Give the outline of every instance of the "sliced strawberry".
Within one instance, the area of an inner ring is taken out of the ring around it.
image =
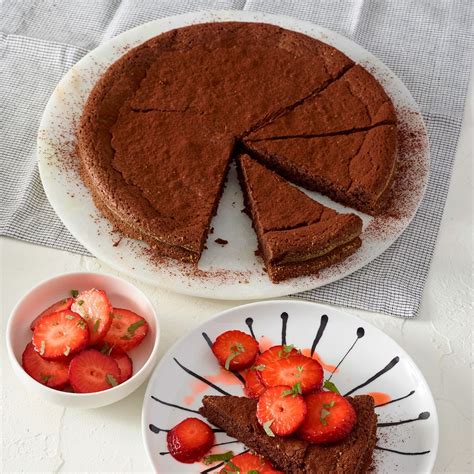
[[[307,406],[307,415],[298,432],[299,437],[311,443],[325,443],[338,441],[347,437],[355,425],[357,420],[357,415],[353,407],[349,401],[339,394],[332,392],[323,391],[308,395],[305,399]]]
[[[256,357],[258,350],[258,344],[250,335],[238,330],[233,330],[225,332],[218,336],[212,346],[212,350],[221,365],[227,370],[238,371],[250,367],[253,363]]]
[[[187,418],[169,431],[167,435],[167,444],[170,454],[177,460],[184,463],[191,463],[199,461],[211,448],[214,443],[215,436],[213,431],[208,424],[196,418]]]
[[[44,316],[38,321],[34,329],[32,341],[36,351],[45,359],[63,359],[79,352],[88,344],[89,338],[89,331],[86,322],[76,313],[66,309],[65,311],[57,312]]]
[[[323,370],[320,364],[315,360],[299,354],[286,358],[282,358],[266,364],[259,371],[259,375],[264,385],[270,387],[282,385],[293,386],[300,383],[300,389],[302,394],[306,394],[313,390],[321,388],[323,380]]]
[[[43,359],[34,348],[33,343],[28,343],[22,355],[22,365],[25,371],[33,378],[40,383],[52,388],[61,388],[65,386],[69,380],[68,369],[68,363],[63,361],[52,361]]]
[[[34,319],[30,325],[30,329],[33,331],[37,323],[42,316],[48,315],[57,312],[70,309],[72,304],[73,304],[74,300],[73,298],[65,298],[55,303],[46,309],[42,312]]]
[[[104,354],[94,349],[87,349],[82,352],[71,360],[69,368],[69,375],[70,383],[75,392],[82,393],[88,393],[101,391],[109,389],[119,384],[121,374],[117,362],[110,356]]]
[[[299,353],[294,347],[293,345],[277,345],[272,347],[271,347],[258,356],[255,362],[255,366],[265,366],[270,363],[278,360],[283,358],[287,358],[294,355],[298,355]]]
[[[120,370],[120,379],[119,383],[122,383],[127,380],[132,376],[133,370],[133,363],[131,359],[126,352],[119,348],[113,348],[110,355],[116,362]]]
[[[259,399],[257,405],[257,410],[256,414],[259,422],[266,431],[268,435],[272,436],[276,435],[283,436],[287,436],[295,432],[302,423],[306,415],[306,404],[303,397],[299,395],[297,390],[288,386],[278,386],[267,389]]]
[[[233,457],[231,459],[220,472],[220,474],[238,473],[239,474],[285,474],[281,471],[275,470],[270,462],[266,460],[262,457],[252,453],[248,452],[247,453],[243,453]]]
[[[113,308],[111,316],[111,326],[103,340],[111,346],[120,348],[126,352],[139,345],[148,332],[149,326],[145,319],[133,312],[129,310],[118,308]]]
[[[81,315],[86,320],[89,327],[90,338],[89,345],[93,345],[102,340],[109,329],[112,321],[110,315],[112,311],[112,307],[104,291],[96,289],[90,289],[79,293],[71,307],[71,310]]]
[[[245,384],[244,391],[246,396],[250,398],[258,398],[262,395],[266,388],[262,383],[258,374],[258,370],[253,366],[248,369],[244,375]]]

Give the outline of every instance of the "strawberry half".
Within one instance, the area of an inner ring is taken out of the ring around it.
[[[199,461],[213,446],[215,437],[214,433],[210,426],[197,418],[187,418],[169,431],[167,435],[167,444],[170,454],[177,460],[184,463],[191,463]]]
[[[65,386],[69,380],[68,369],[69,363],[62,361],[52,361],[43,359],[34,348],[33,343],[28,343],[22,355],[22,366],[27,374],[40,383],[52,388],[61,388]]]
[[[244,375],[245,384],[244,391],[245,395],[250,398],[258,398],[265,392],[266,388],[262,383],[258,374],[258,370],[253,366],[248,369]]]
[[[212,350],[219,362],[226,370],[237,371],[250,367],[253,363],[256,357],[258,350],[258,344],[250,335],[238,330],[233,330],[225,332],[218,336],[212,346]]]
[[[86,321],[76,313],[69,310],[58,312],[43,316],[37,323],[34,330],[32,341],[35,349],[40,356],[46,359],[63,359],[79,352],[88,344],[89,338],[89,331]]]
[[[51,314],[55,312],[59,312],[61,311],[70,309],[72,304],[73,304],[74,300],[73,298],[67,298],[59,301],[55,303],[46,309],[42,312],[34,319],[30,325],[30,328],[33,332],[37,323],[43,316]]]
[[[127,380],[132,376],[133,370],[133,363],[130,357],[121,349],[116,347],[112,349],[110,355],[116,362],[120,370],[120,378],[119,383],[122,383]]]
[[[71,310],[77,313],[86,320],[89,327],[90,338],[89,343],[91,346],[102,340],[110,327],[112,321],[110,315],[112,307],[104,291],[96,289],[90,289],[79,293],[71,307]]]
[[[118,385],[121,376],[119,367],[116,361],[110,356],[104,354],[94,349],[87,349],[72,359],[69,368],[69,377],[70,383],[75,392],[82,393],[88,393],[106,390]]]
[[[269,436],[287,436],[295,432],[302,423],[306,415],[306,404],[303,397],[296,391],[288,386],[278,386],[267,389],[259,399],[257,405],[257,419]]]
[[[133,312],[129,310],[118,308],[113,308],[111,315],[111,325],[104,338],[103,341],[108,343],[111,346],[120,348],[127,352],[140,344],[148,332],[149,326],[145,319]]]
[[[347,437],[356,424],[357,419],[357,415],[353,407],[349,401],[339,394],[332,392],[323,391],[308,395],[305,399],[307,406],[307,415],[298,432],[299,437],[311,443],[325,443],[338,441]]]
[[[220,474],[238,473],[241,474],[253,474],[257,473],[262,474],[285,474],[281,471],[275,470],[270,462],[266,460],[262,457],[249,452],[247,453],[243,453],[233,457],[227,462],[225,466],[220,472]]]
[[[300,393],[305,394],[321,388],[323,380],[323,370],[320,364],[315,360],[307,357],[300,354],[296,354],[287,358],[282,358],[264,365],[258,372],[262,382],[265,386],[270,387],[284,385],[292,387],[299,383]]]
[[[278,345],[271,347],[258,356],[255,362],[255,366],[265,366],[270,363],[281,359],[285,359],[291,356],[298,355],[299,353],[294,347],[293,345]]]

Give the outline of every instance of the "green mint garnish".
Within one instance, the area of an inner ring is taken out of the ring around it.
[[[118,320],[122,319],[122,316],[118,314],[114,313],[111,312],[110,315],[112,319],[120,319]]]
[[[234,456],[234,455],[233,451],[227,451],[229,452],[214,454],[208,455],[203,458],[203,462],[205,465],[209,465],[214,463],[218,461],[222,461],[227,462],[231,460]]]
[[[73,320],[74,318],[74,316],[69,314],[65,315],[65,318],[69,320]]]
[[[247,474],[260,474],[260,471],[256,470],[251,470],[247,471]]]
[[[283,391],[281,396],[284,397],[288,396],[289,395],[297,396],[302,394],[302,391],[301,382],[297,382],[299,383],[294,384],[291,388]]]
[[[281,350],[279,350],[278,354],[279,358],[287,357],[292,351],[294,349],[294,345],[292,344],[290,345],[283,345]]]
[[[66,345],[66,347],[63,353],[65,357],[66,355],[66,358],[69,354],[71,349],[70,347]]]
[[[41,356],[43,356],[45,352],[45,341],[43,341],[45,340],[41,341],[40,352],[39,352]]]
[[[41,373],[40,372],[40,377],[43,383],[46,384],[50,380],[52,376],[50,375],[45,375]]]
[[[114,345],[110,346],[109,345],[107,342],[105,342],[100,352],[105,355],[110,355],[113,349]]]
[[[79,293],[78,290],[74,290],[74,289],[70,291],[71,296],[74,298],[76,298],[77,297]]]
[[[99,327],[100,323],[100,318],[98,319],[96,319],[95,323],[94,321],[93,332],[98,332]]]
[[[145,320],[141,319],[130,325],[127,329],[127,335],[129,335],[129,339],[130,338],[134,337],[135,333],[135,332],[137,329],[145,324]]]
[[[230,366],[231,362],[235,357],[244,352],[245,352],[245,349],[241,343],[237,343],[237,344],[231,347],[231,351],[225,363],[225,368],[226,370],[230,370]]]
[[[334,407],[335,403],[334,399],[333,401],[332,399],[330,403],[323,403],[323,405],[322,405],[324,408],[329,410],[329,409]]]
[[[338,389],[334,383],[328,380],[325,380],[323,386],[326,389],[330,391],[335,393],[340,394],[340,393]]]
[[[226,465],[222,472],[224,473],[222,474],[240,474],[241,472],[240,468],[230,461],[229,460],[226,464]]]
[[[77,326],[81,328],[81,329],[85,329],[87,326],[87,324],[84,319],[80,318],[79,319],[77,323]]]
[[[274,421],[273,419],[271,420],[269,420],[263,424],[263,428],[266,434],[271,437],[275,437],[275,435],[271,429],[270,427]]]
[[[252,370],[261,371],[265,370],[265,366],[264,364],[261,364],[254,366],[250,369]]]
[[[327,426],[327,422],[326,419],[329,414],[330,416],[330,412],[324,408],[322,408],[320,414],[320,419],[321,423],[325,426]]]
[[[105,378],[106,378],[106,382],[111,386],[114,387],[118,385],[118,383],[114,376],[110,374],[107,374]]]
[[[84,300],[80,300],[76,302],[78,303],[77,304],[80,306],[82,306],[84,304]]]
[[[298,372],[295,376],[296,378],[300,378],[303,371],[303,366],[297,366],[296,368]]]

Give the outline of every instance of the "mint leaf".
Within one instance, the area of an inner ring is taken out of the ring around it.
[[[275,437],[275,435],[272,431],[270,427],[274,420],[272,419],[273,420],[269,420],[263,424],[263,428],[266,434],[271,437]]]
[[[283,391],[281,396],[284,397],[290,395],[297,396],[302,394],[302,391],[301,382],[297,382],[299,383],[294,384],[291,388]]]
[[[261,364],[254,366],[250,369],[252,370],[261,371],[265,370],[265,366],[264,364]]]
[[[99,327],[100,323],[100,318],[98,319],[96,319],[95,323],[94,321],[93,332],[98,332]]]
[[[323,386],[326,389],[330,391],[335,393],[340,394],[340,393],[338,389],[334,383],[328,380],[325,380]]]
[[[135,331],[140,327],[145,324],[145,320],[141,319],[130,325],[127,330],[127,334],[128,332],[132,338],[135,334]]]
[[[114,387],[118,385],[118,383],[114,376],[110,374],[107,374],[105,378],[106,378],[106,382],[111,386]]]
[[[247,471],[247,474],[260,474],[260,471],[256,470],[252,470],[254,469]]]
[[[330,416],[330,412],[324,408],[322,408],[320,414],[320,419],[321,423],[325,426],[327,426],[327,422],[326,419],[329,414]]]
[[[84,300],[80,300],[76,302],[78,303],[77,304],[80,306],[82,306],[84,304]]]
[[[43,383],[46,384],[50,380],[52,376],[50,375],[45,375],[42,373],[40,373],[40,377]]]
[[[334,407],[335,403],[334,399],[333,401],[332,399],[330,403],[323,403],[323,405],[322,405],[325,409],[329,409]]]
[[[79,319],[77,323],[77,326],[81,328],[81,329],[85,329],[87,325],[87,324],[84,319],[80,318]]]
[[[76,298],[77,297],[79,293],[78,290],[74,290],[74,289],[70,291],[71,296],[74,298]]]
[[[106,355],[110,355],[114,347],[114,345],[110,346],[106,341],[100,351],[102,354]]]
[[[69,320],[73,320],[74,318],[74,316],[69,314],[67,314],[66,313],[65,318]]]
[[[229,452],[214,454],[208,455],[203,458],[203,462],[205,465],[209,465],[214,463],[218,461],[222,461],[227,462],[231,460],[234,456],[234,455],[233,451],[227,451]]]
[[[245,349],[241,343],[237,343],[237,344],[231,347],[231,350],[229,355],[227,359],[226,358],[225,366],[224,366],[226,370],[230,370],[230,364],[235,357],[244,352],[245,352]]]
[[[222,472],[224,474],[240,474],[241,472],[240,468],[230,461],[228,461],[225,467]],[[228,469],[233,469],[231,470]]]
[[[283,345],[281,350],[279,350],[278,354],[279,358],[282,358],[289,355],[292,351],[294,349],[294,345],[292,344],[290,345]]]

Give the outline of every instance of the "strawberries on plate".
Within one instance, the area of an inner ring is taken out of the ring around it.
[[[43,316],[37,323],[34,330],[32,341],[35,349],[43,359],[63,359],[80,351],[89,343],[89,332],[87,324],[78,314],[69,310],[65,310]]]
[[[231,330],[223,333],[217,337],[212,347],[213,352],[219,362],[226,370],[237,371],[250,367],[253,363],[257,355],[258,349],[258,343],[248,334],[238,330]]]
[[[294,355],[298,355],[299,353],[294,347],[293,345],[277,345],[272,347],[271,347],[258,356],[255,362],[255,366],[263,367],[272,362],[274,362],[284,358],[287,358]]]
[[[139,345],[148,332],[149,327],[145,319],[132,311],[120,308],[113,308],[111,314],[111,325],[102,341],[109,343],[108,344],[112,347],[117,347],[125,351],[128,351]]]
[[[34,319],[30,325],[30,329],[33,331],[37,323],[43,316],[51,314],[55,312],[59,312],[61,311],[70,309],[72,304],[73,304],[74,300],[73,298],[65,298],[53,304],[44,310]]]
[[[335,442],[345,438],[351,432],[355,425],[357,420],[357,415],[351,403],[345,398],[338,393],[324,391],[311,394],[305,397],[307,408],[307,415],[298,431],[298,436],[303,439],[311,443],[326,443]]]
[[[306,404],[302,396],[298,393],[298,389],[294,387],[284,386],[275,386],[267,389],[259,399],[257,405],[257,411],[256,413],[258,421],[269,436],[287,436],[295,432],[302,423],[306,415]]]
[[[103,354],[95,349],[87,349],[72,359],[69,368],[69,377],[70,383],[75,392],[82,393],[88,393],[106,390],[119,384],[121,375],[119,367],[117,363],[111,356]]]
[[[31,342],[27,344],[27,345],[22,355],[22,367],[30,376],[40,383],[52,388],[61,388],[65,386],[69,379],[69,365],[66,361],[47,360],[41,357],[35,349]]]
[[[262,382],[265,386],[270,387],[285,385],[292,387],[299,383],[301,393],[305,394],[321,388],[324,376],[322,366],[315,360],[300,354],[296,354],[269,362],[262,366],[258,372]]]
[[[270,462],[266,460],[262,457],[252,453],[248,452],[247,453],[243,453],[233,457],[228,461],[220,472],[220,474],[238,473],[239,474],[285,474],[281,471],[275,470]]]
[[[86,320],[89,327],[90,338],[89,343],[90,347],[103,339],[110,327],[112,322],[111,316],[112,307],[106,294],[103,290],[93,289],[89,289],[81,292],[77,295],[74,302],[71,307],[71,310],[77,313]]]
[[[184,463],[191,463],[199,461],[213,446],[215,437],[214,433],[210,426],[197,418],[187,418],[170,430],[167,435],[167,443],[170,454],[177,460]]]
[[[244,377],[245,382],[244,391],[245,395],[250,398],[258,398],[265,392],[266,388],[262,383],[258,374],[258,367],[252,366],[245,372]]]

